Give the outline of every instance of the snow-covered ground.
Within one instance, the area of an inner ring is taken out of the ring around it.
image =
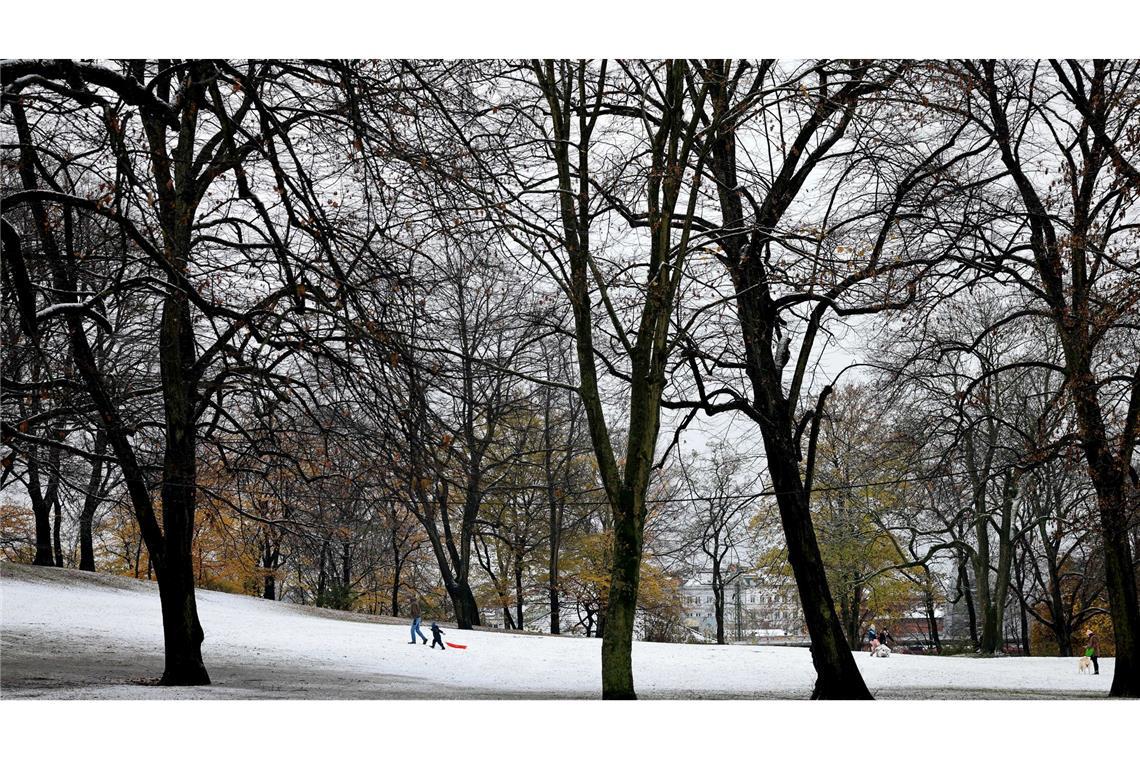
[[[0,565],[0,695],[4,698],[210,698],[427,698],[599,698],[600,640],[454,629],[444,622],[445,640],[468,645],[467,650],[431,650],[426,646],[408,644],[408,627],[368,616],[325,612],[279,602],[199,590],[199,612],[206,634],[204,657],[214,685],[200,688],[160,688],[149,685],[162,671],[162,637],[157,588],[151,583],[51,568]],[[1115,661],[1103,657],[1100,676],[1079,675],[1075,659],[941,657],[896,655],[882,660],[861,654],[856,659],[872,692],[879,698],[1065,698],[1105,696],[1109,688]],[[641,698],[808,698],[814,678],[808,650],[799,648],[634,643],[634,683]]]

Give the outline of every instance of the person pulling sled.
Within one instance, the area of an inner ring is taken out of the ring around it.
[[[433,622],[430,629],[433,637],[430,648],[435,649],[437,643],[441,650],[447,650],[442,640],[443,633],[437,623]]]

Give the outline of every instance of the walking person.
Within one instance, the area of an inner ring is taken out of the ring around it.
[[[410,605],[410,613],[412,617],[411,632],[411,639],[410,644],[416,644],[416,636],[419,635],[423,644],[427,644],[427,638],[420,629],[421,619],[421,609],[417,598],[413,598]]]
[[[1098,653],[1099,655],[1098,640],[1098,636],[1089,628],[1086,632],[1086,642],[1085,655],[1091,659],[1094,669],[1094,675],[1099,674]]]
[[[878,637],[875,625],[872,621],[867,632],[867,637],[868,643],[871,648],[872,654],[877,644]]]
[[[430,648],[435,649],[436,644],[438,643],[441,650],[445,649],[444,643],[443,643],[441,638],[443,634],[442,629],[439,628],[437,623],[433,622],[430,629],[433,635],[432,643]]]

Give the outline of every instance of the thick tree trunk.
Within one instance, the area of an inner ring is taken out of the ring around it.
[[[599,630],[603,638],[601,653],[602,661],[602,699],[636,699],[632,669],[632,644],[636,612],[643,544],[643,533],[639,518],[642,506],[636,496],[628,489],[623,489],[620,495],[622,503],[614,515],[614,546],[609,599],[604,618],[599,621]]]
[[[977,651],[979,644],[977,621],[974,601],[970,586],[966,561],[960,553],[958,560],[958,586],[966,605],[969,627],[969,634],[973,648]]]
[[[93,518],[86,513],[87,507],[85,502],[84,513],[81,515],[79,524],[80,542],[80,558],[79,569],[85,571],[96,571],[93,546]]]
[[[975,532],[977,543],[977,549],[972,558],[973,562],[976,594],[978,610],[981,614],[981,626],[978,650],[984,654],[995,654],[1000,633],[1000,611],[995,612],[995,607],[991,592],[990,577],[989,518],[984,509],[984,505],[975,500]]]
[[[162,316],[160,353],[167,427],[162,489],[163,544],[160,557],[151,549],[151,561],[156,564],[164,627],[166,666],[161,681],[162,685],[203,685],[211,683],[201,656],[201,645],[204,635],[197,615],[194,584],[193,539],[197,492],[196,475],[196,428],[194,416],[194,395],[187,381],[194,358],[195,348],[189,306],[184,294],[177,292],[167,297]]]
[[[450,532],[445,521],[447,548],[440,539],[432,520],[421,520],[428,534],[444,585],[452,605],[457,625],[461,629],[467,630],[480,623],[478,606],[471,588],[467,575],[470,559],[465,560],[455,548],[450,539]],[[465,548],[463,554],[469,558],[469,554]],[[457,571],[453,572],[453,564]]]
[[[1074,376],[1072,394],[1086,460],[1096,494],[1104,554],[1106,587],[1112,619],[1116,656],[1114,676],[1109,696],[1118,697],[1140,697],[1140,612],[1128,520],[1137,507],[1138,490],[1129,477],[1129,463],[1116,456],[1108,438],[1102,413],[1097,398],[1097,389],[1083,344],[1072,335],[1065,335],[1067,365]]]
[[[453,605],[456,618],[457,627],[467,631],[480,623],[478,607],[473,593],[468,583],[464,580],[456,579],[446,585],[448,593]]]
[[[788,556],[799,591],[801,605],[811,640],[811,654],[817,677],[812,699],[872,699],[855,661],[853,654],[835,611],[813,526],[794,456],[783,456],[783,447],[765,433],[769,470],[775,490],[788,550]]]
[[[183,559],[159,570],[159,590],[162,614],[165,650],[165,669],[159,684],[169,686],[209,685],[210,680],[203,661],[201,650],[204,634],[197,615],[191,562],[187,554]]]
[[[32,505],[35,528],[35,553],[32,565],[45,566],[54,566],[54,561],[52,546],[51,515],[51,506],[44,497],[39,475],[39,464],[37,460],[38,452],[35,447],[31,447],[29,452],[27,468],[28,472],[28,492]]]
[[[162,489],[164,538],[161,557],[155,557],[153,550],[148,557],[157,572],[163,622],[166,663],[161,685],[203,685],[211,683],[201,656],[201,646],[204,636],[196,611],[193,559],[193,526],[196,496],[196,463],[193,424],[185,426],[168,425],[167,445]]]
[[[1138,608],[1136,581],[1126,519],[1126,497],[1123,490],[1129,487],[1121,481],[1121,490],[1102,492],[1098,486],[1098,505],[1104,542],[1106,583],[1112,620],[1116,656],[1114,674],[1110,695],[1116,697],[1140,697],[1140,614]]]
[[[1053,627],[1053,632],[1058,644],[1059,655],[1063,657],[1073,657],[1072,640],[1071,632],[1068,625],[1063,622],[1056,622]]]
[[[36,549],[32,565],[47,566],[54,566],[54,561],[52,546],[52,536],[50,510],[40,499],[40,504],[36,506],[36,500],[33,499],[33,509],[35,525]]]

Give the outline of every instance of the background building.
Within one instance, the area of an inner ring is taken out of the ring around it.
[[[740,576],[725,587],[724,621],[726,641],[754,642],[761,639],[802,637],[805,632],[803,618],[794,584],[790,579],[757,574]],[[710,578],[706,574],[688,580],[681,586],[685,612],[685,624],[698,638],[715,640],[716,628],[714,593]]]

